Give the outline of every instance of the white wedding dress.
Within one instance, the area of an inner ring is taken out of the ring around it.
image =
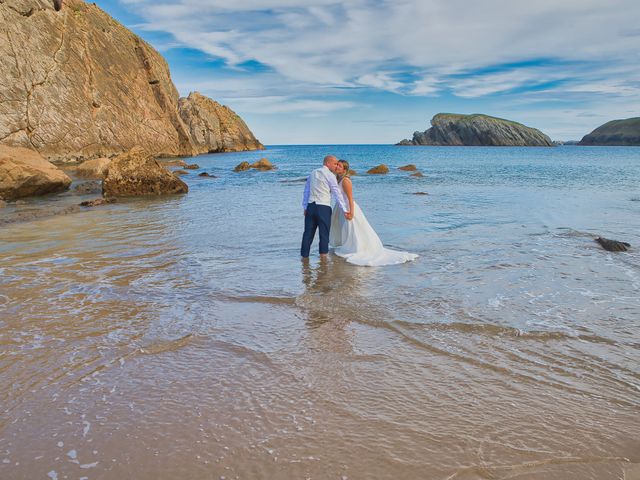
[[[356,202],[354,200],[354,215],[351,221],[346,220],[342,209],[336,205],[333,212],[330,230],[330,246],[334,248],[334,253],[344,258],[352,264],[363,266],[380,266],[398,264],[416,259],[419,255],[406,252],[393,250],[385,248],[378,236],[367,220],[364,214]],[[348,202],[346,194],[343,193],[346,202]],[[342,180],[339,185],[342,189]]]

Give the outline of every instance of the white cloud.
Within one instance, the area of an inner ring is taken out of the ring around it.
[[[265,114],[284,113],[300,113],[304,115],[313,116],[323,115],[340,110],[351,108],[355,106],[354,102],[344,101],[331,101],[307,99],[303,99],[285,96],[260,96],[258,97],[225,97],[225,102],[245,112]]]
[[[487,66],[530,59],[549,58],[587,62],[603,60],[637,61],[637,26],[640,22],[640,8],[635,0],[617,0],[610,2],[591,0],[540,1],[536,2],[489,0],[483,2],[422,0],[381,1],[377,0],[277,0],[273,1],[179,0],[168,3],[146,0],[126,0],[137,13],[147,20],[145,28],[171,33],[179,43],[234,64],[254,60],[270,67],[285,78],[312,84],[366,86],[397,93],[403,86],[412,94],[430,94],[447,85],[445,76],[427,81],[421,79],[402,82],[382,72],[397,66],[407,71],[442,72],[448,68],[464,72]],[[490,74],[455,84],[454,91],[464,96],[489,94],[509,89],[518,73]]]
[[[368,73],[357,78],[354,83],[361,86],[368,86],[383,90],[394,92],[399,92],[403,85],[403,83],[393,79],[391,75],[387,73],[380,72],[376,73]]]

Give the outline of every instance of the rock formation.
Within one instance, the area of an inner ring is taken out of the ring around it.
[[[184,160],[180,159],[172,159],[167,161],[166,159],[160,159],[165,167],[171,167],[176,166],[181,167],[185,167],[187,164]]]
[[[248,170],[252,167],[251,166],[247,161],[243,161],[234,168],[234,172],[240,172]]]
[[[81,183],[80,183],[73,187],[73,192],[80,195],[84,195],[97,193],[101,193],[102,185],[101,181],[95,180],[91,180]]]
[[[104,158],[98,158],[86,161],[79,165],[75,170],[76,175],[83,178],[98,179],[102,179],[107,169],[111,159],[102,157]]]
[[[243,161],[234,168],[234,172],[239,172],[246,171],[250,169],[256,169],[262,171],[267,171],[276,169],[276,166],[271,163],[267,158],[262,158],[250,165],[247,161]]]
[[[78,206],[88,207],[92,207],[104,205],[109,204],[116,202],[116,198],[99,198],[93,200],[81,202]]]
[[[188,127],[198,153],[226,152],[264,149],[263,145],[257,140],[241,118],[230,109],[197,92],[191,92],[188,97],[179,99],[179,111],[182,119]]]
[[[412,164],[410,164],[400,167],[398,167],[398,170],[405,171],[417,171],[417,169],[416,165]]]
[[[627,251],[631,245],[628,243],[615,240],[607,239],[602,237],[598,237],[594,240],[599,244],[606,250],[612,252],[620,252]]]
[[[389,168],[385,165],[381,164],[367,171],[368,174],[386,174],[389,172]]]
[[[592,131],[592,132],[582,138],[578,145],[592,145],[629,146],[640,145],[640,117],[610,121]]]
[[[511,121],[480,114],[466,115],[441,113],[434,116],[431,121],[432,127],[423,132],[415,132],[412,140],[403,140],[396,145],[431,145],[454,146],[553,146],[551,139],[539,130]]]
[[[252,164],[251,163],[251,168],[256,169],[263,171],[272,170],[276,168],[267,158],[262,158]]]
[[[14,200],[19,198],[63,191],[68,189],[72,181],[64,172],[46,160],[36,151],[24,148],[17,148],[0,145],[0,199],[9,200]]]
[[[0,4],[0,56],[3,60],[0,72],[0,143],[11,146],[32,148],[49,161],[79,160],[114,156],[139,145],[155,156],[188,156],[206,152],[253,149],[262,147],[239,117],[230,110],[198,94],[193,94],[179,103],[179,95],[171,79],[166,61],[158,52],[95,5],[79,0],[2,0]]]
[[[136,147],[127,152],[122,154],[111,161],[103,181],[103,194],[104,198],[149,195],[154,195],[184,193],[188,193],[188,187],[185,183],[154,159],[152,155],[140,147]]]

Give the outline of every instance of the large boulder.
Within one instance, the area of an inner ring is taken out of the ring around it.
[[[113,159],[108,168],[103,183],[103,197],[117,197],[170,194],[188,193],[188,186],[171,172],[154,159],[152,155],[141,147],[135,147],[129,151]]]
[[[105,174],[111,159],[107,158],[98,158],[85,161],[77,167],[75,171],[76,175],[83,178],[94,179],[102,179]]]
[[[108,15],[95,4],[77,0],[9,0],[0,2],[0,56],[3,60],[0,70],[0,143],[36,149],[46,160],[66,161],[115,156],[139,145],[155,156],[189,156],[205,152],[252,149],[260,145],[242,121],[230,110],[217,104],[210,109],[207,97],[199,96],[198,103],[206,106],[197,109],[198,113],[188,114],[190,101],[185,100],[183,108],[179,108],[179,94],[171,79],[167,63],[153,47]],[[182,113],[189,120],[188,125],[182,118]]]
[[[540,131],[516,122],[481,114],[463,115],[457,114],[439,113],[432,118],[431,123],[432,127],[423,132],[414,132],[412,140],[403,140],[397,144],[405,146],[416,145],[471,146],[553,146],[551,139]]]
[[[191,92],[188,97],[179,99],[179,112],[183,121],[188,127],[198,153],[229,152],[235,151],[264,149],[263,145],[257,140],[241,118],[231,109],[197,92]]]
[[[69,188],[71,180],[64,172],[46,160],[36,151],[24,148],[17,148],[0,145],[0,198],[8,200],[63,191]]]

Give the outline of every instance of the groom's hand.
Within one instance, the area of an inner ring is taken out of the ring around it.
[[[303,212],[303,214],[305,217],[307,213],[306,208]]]

